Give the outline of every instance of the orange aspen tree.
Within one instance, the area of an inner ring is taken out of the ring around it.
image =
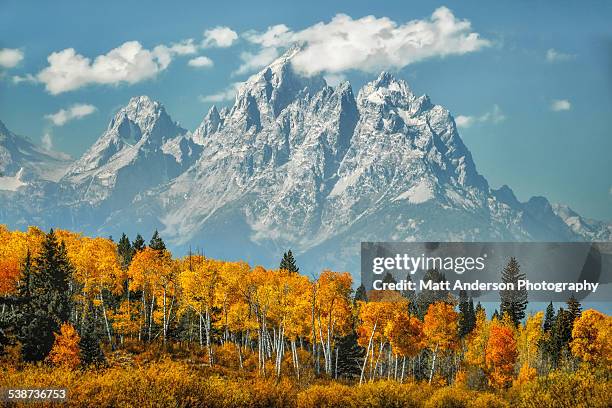
[[[486,354],[485,358],[488,371],[489,381],[491,385],[497,388],[504,388],[511,384],[518,355],[517,346],[513,330],[506,325],[493,324],[491,328],[486,350]]]
[[[60,334],[54,333],[55,337],[55,341],[51,350],[47,358],[53,365],[62,366],[73,369],[77,367],[80,363],[80,351],[79,346],[80,338],[74,327],[68,323],[64,323],[60,328]]]

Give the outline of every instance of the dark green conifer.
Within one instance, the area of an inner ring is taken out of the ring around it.
[[[296,261],[291,250],[288,250],[288,251],[284,253],[282,259],[280,263],[279,269],[283,269],[288,271],[291,272],[297,273],[299,272],[299,268],[296,263]]]
[[[164,242],[160,236],[157,230],[156,229],[150,241],[149,246],[150,248],[155,250],[160,251],[166,250],[166,246]]]
[[[512,283],[516,290],[506,290],[500,291],[501,304],[500,307],[500,313],[502,316],[507,313],[515,324],[516,327],[525,316],[525,311],[527,304],[527,292],[525,289],[519,290],[517,288],[519,280],[525,279],[525,274],[520,272],[520,267],[515,257],[511,257],[508,263],[502,273],[502,281],[505,283]]]

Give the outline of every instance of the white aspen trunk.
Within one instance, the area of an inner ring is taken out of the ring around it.
[[[167,331],[166,333],[167,328],[166,319],[166,289],[164,286],[163,293],[163,344],[166,344],[166,337]]]
[[[372,345],[373,336],[374,336],[376,329],[377,323],[375,323],[373,327],[372,333],[371,333],[365,355],[360,377],[360,386],[363,382],[366,365],[368,360],[368,355],[370,348]]]
[[[429,379],[429,383],[431,384],[434,373],[436,360],[438,348],[438,346],[437,344],[433,354],[432,364]]]
[[[201,313],[200,312],[198,313],[199,319],[199,341],[200,347],[203,347],[203,339],[202,326],[202,322],[203,318]]]
[[[115,349],[114,348],[110,331],[110,329],[108,321],[105,307],[101,291],[100,294],[100,299],[102,307],[103,312],[103,316],[107,333],[107,334],[111,348]]]
[[[210,324],[210,313],[208,308],[206,308],[205,313],[205,326],[206,342],[209,361],[209,366],[211,366],[212,368],[213,362],[213,358],[211,345],[210,330],[211,329]]]

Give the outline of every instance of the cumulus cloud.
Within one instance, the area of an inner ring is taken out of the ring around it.
[[[198,68],[202,68],[211,67],[214,65],[213,61],[209,58],[205,56],[199,56],[188,61],[188,65],[192,67]]]
[[[101,84],[116,85],[122,83],[133,84],[145,80],[153,78],[168,67],[174,56],[193,54],[198,50],[192,40],[187,40],[169,46],[160,45],[151,50],[146,49],[137,41],[128,41],[105,54],[97,56],[93,61],[89,58],[77,53],[74,48],[70,48],[50,54],[47,59],[49,65],[36,75],[36,79],[45,85],[46,90],[52,94],[59,94],[93,84]]]
[[[5,68],[12,68],[18,65],[23,59],[24,55],[23,51],[16,49],[4,48],[0,50],[0,67]]]
[[[96,111],[96,107],[92,105],[88,104],[75,104],[70,107],[66,109],[60,109],[57,113],[49,114],[45,115],[45,118],[49,120],[56,126],[62,126],[67,123],[73,120],[82,118],[91,114]]]
[[[547,50],[546,55],[546,60],[549,62],[556,62],[567,61],[575,58],[577,56],[574,54],[563,53],[551,48]]]
[[[455,117],[455,122],[458,128],[468,128],[478,123],[485,123],[498,124],[504,121],[506,117],[499,106],[495,104],[490,111],[488,111],[479,116],[475,116],[459,115]]]
[[[260,52],[243,55],[244,63],[238,71],[245,72],[262,65],[264,58],[268,64],[279,49],[295,43],[302,44],[302,51],[292,59],[295,68],[307,76],[321,73],[339,73],[354,69],[371,73],[386,69],[399,69],[411,64],[430,58],[464,54],[477,51],[492,44],[472,30],[470,21],[457,19],[449,8],[439,7],[429,18],[410,21],[402,24],[385,17],[378,18],[371,16],[356,19],[344,14],[338,14],[328,23],[321,22],[300,31],[293,31],[283,24],[270,27],[264,32],[250,31],[243,36],[246,40],[260,47]]]
[[[201,95],[198,99],[202,102],[210,103],[229,101],[234,99],[238,90],[243,83],[242,81],[233,83],[225,89],[217,93],[209,95]]]
[[[556,112],[561,111],[567,111],[571,109],[571,102],[566,99],[561,99],[559,100],[553,100],[551,103],[550,108],[551,110]]]
[[[233,73],[236,74],[243,74],[249,72],[251,72],[266,66],[275,59],[279,56],[279,52],[277,48],[262,48],[259,52],[255,53],[245,52],[241,53],[240,57],[244,63]]]
[[[202,42],[202,47],[216,47],[223,48],[230,47],[238,38],[238,34],[234,31],[228,27],[223,26],[219,26],[212,29],[206,30],[204,33],[204,39]]]

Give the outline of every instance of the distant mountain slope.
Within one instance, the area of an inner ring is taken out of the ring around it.
[[[13,191],[33,180],[39,179],[56,181],[60,179],[70,164],[69,157],[63,154],[49,151],[35,145],[26,138],[15,134],[7,129],[5,125],[0,120],[0,190],[4,190]]]

